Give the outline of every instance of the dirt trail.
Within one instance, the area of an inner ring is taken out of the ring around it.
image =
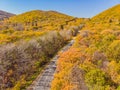
[[[43,73],[38,76],[38,77],[33,83],[27,90],[50,90],[51,84],[50,86],[52,79],[53,81],[55,71],[56,69],[56,65],[57,67],[56,63],[59,58],[59,57],[58,53],[51,61],[44,70]],[[68,44],[61,49],[60,52],[63,52],[67,50],[73,45],[74,41],[75,40],[71,40]]]

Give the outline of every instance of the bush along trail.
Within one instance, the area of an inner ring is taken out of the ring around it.
[[[56,72],[56,63],[59,58],[59,54],[57,54],[46,67],[42,74],[41,73],[39,77],[38,75],[38,77],[33,83],[30,87],[29,86],[27,90],[50,90],[51,84],[52,79],[53,81],[55,70]],[[68,50],[73,44],[74,42],[74,40],[71,40],[68,44],[61,49],[60,52],[61,53]]]
[[[68,44],[64,46],[52,59],[48,64],[49,65],[45,65],[44,70],[43,68],[42,72],[40,72],[39,76],[35,79],[37,80],[34,80],[32,84],[26,89],[29,90],[50,90],[51,88],[51,83],[54,78],[54,75],[57,70],[56,68],[57,66],[57,62],[59,58],[60,54],[58,53],[62,53],[66,51],[74,44],[75,38],[76,37],[79,32],[80,34],[80,31],[83,26],[82,24],[82,27],[77,28],[73,30],[71,31],[73,32],[70,32],[66,31],[69,32],[65,35],[66,38],[66,35],[67,35],[67,39],[72,33],[72,38],[68,40],[70,41],[66,43]],[[64,31],[63,33],[60,34],[64,35]],[[69,34],[68,36],[67,34]]]
[[[27,42],[28,41],[18,43],[16,44],[9,44],[1,46],[0,47],[0,63],[1,61],[0,68],[0,90],[7,90],[9,87],[9,90],[25,90],[26,87],[30,85],[39,74],[43,68],[50,60],[60,49],[61,48],[71,40],[72,36],[72,32],[70,31],[62,31],[58,32],[56,31],[52,31],[48,33],[39,38],[36,38]],[[53,74],[54,72],[52,71],[56,68],[52,67],[54,66],[54,64],[52,64],[53,66],[50,66],[50,69],[46,69],[49,71],[48,74]],[[41,77],[41,79],[48,80],[47,77]],[[56,63],[53,61],[49,64],[54,63]],[[49,79],[53,77],[48,77]],[[42,73],[45,74],[46,76],[46,73]],[[57,58],[57,57],[58,56],[54,57]],[[46,72],[46,70],[44,71]]]

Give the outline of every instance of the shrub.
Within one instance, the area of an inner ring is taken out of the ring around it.
[[[118,63],[115,61],[111,61],[108,66],[107,71],[107,72],[110,76],[113,82],[114,81],[117,85],[116,86],[120,84],[120,63]]]
[[[58,59],[58,64],[57,69],[58,73],[56,73],[53,81],[52,82],[52,86],[51,90],[62,90],[74,88],[74,85],[72,84],[71,77],[70,78],[71,71],[74,66],[74,64],[78,62],[79,60],[80,62],[80,58],[81,54],[79,49],[75,48],[71,48],[71,49],[61,54],[59,60]]]
[[[98,69],[91,70],[85,75],[85,82],[87,83],[87,85],[90,88],[90,90],[103,90],[104,89],[104,86],[106,82],[106,76],[105,76],[105,73]],[[97,89],[97,87],[99,87],[99,89]],[[96,88],[96,89],[95,89]]]
[[[120,40],[116,40],[114,41],[109,45],[108,49],[107,54],[110,60],[116,60],[118,63],[120,59]]]
[[[29,78],[32,77],[33,73],[37,73],[46,63],[50,61],[50,57],[51,59],[59,49],[65,45],[68,40],[70,40],[71,35],[68,34],[65,38],[64,36],[68,33],[67,31],[62,34],[60,33],[62,32],[52,31],[38,38],[28,41],[23,41],[22,43],[20,42],[16,44],[10,44],[4,45],[0,47],[0,75],[3,79],[4,82],[0,82],[0,84],[5,84],[5,87],[3,88],[9,88],[14,86],[18,88],[23,87],[23,86],[19,84],[20,78],[21,80],[20,76],[24,75],[25,78],[24,79],[29,81]]]

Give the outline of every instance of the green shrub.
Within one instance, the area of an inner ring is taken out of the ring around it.
[[[107,54],[110,60],[116,60],[118,62],[120,59],[120,40],[116,40],[112,42],[111,45],[109,45],[108,49]]]
[[[90,70],[87,74],[86,72],[85,78],[85,82],[86,82],[88,87],[92,90],[92,89],[95,90],[96,90],[98,89],[93,89],[94,88],[96,88],[96,86],[100,86],[98,87],[103,88],[105,83],[106,83],[106,77],[104,72],[98,69],[92,69],[94,70]],[[99,89],[99,90],[103,90],[104,89]]]

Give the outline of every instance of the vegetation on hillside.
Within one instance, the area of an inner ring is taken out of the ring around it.
[[[85,89],[92,90],[119,90],[120,86],[120,72],[119,74],[120,68],[120,59],[119,55],[120,51],[120,45],[119,30],[117,31],[105,31],[107,30],[100,32],[85,31],[81,31],[80,35],[77,37],[76,42],[72,48],[71,46],[71,49],[61,54],[60,58],[58,62],[57,69],[58,73],[55,74],[55,77],[52,83],[52,89],[50,90],[73,90],[71,89],[80,90],[87,90]]]
[[[110,30],[108,29],[113,30],[119,30],[120,28],[120,4],[119,4],[115,6],[107,10],[106,10],[103,12],[97,15],[92,18],[91,18],[89,22],[87,22],[86,27],[85,26],[84,31],[85,29],[98,30],[100,31],[106,29]]]
[[[5,27],[7,23],[7,27],[9,28],[13,28],[17,30],[58,30],[62,24],[65,24],[67,20],[68,21],[74,19],[73,17],[65,15],[65,14],[60,13],[53,11],[46,11],[34,10],[29,12],[28,12],[18,15],[15,16],[10,18],[4,22],[5,24],[4,28]]]
[[[1,89],[16,90],[21,90],[32,83],[33,80],[35,79],[42,69],[50,60],[56,53],[59,49],[65,45],[73,36],[75,36],[79,29],[81,29],[84,25],[83,29],[77,37],[74,45],[67,51],[60,53],[60,57],[57,64],[57,71],[55,75],[51,85],[52,85],[51,90],[120,90],[120,4],[115,6],[90,19],[76,18],[69,16],[53,11],[43,11],[37,10],[18,15],[5,20],[0,23],[1,30],[0,33],[0,45],[1,43],[0,50],[0,85]],[[57,31],[51,31],[55,29]]]
[[[74,31],[76,29],[81,28],[86,21],[88,19],[80,18],[76,18],[60,13],[53,11],[45,11],[36,10],[28,12],[18,15],[15,16],[0,22],[0,44],[14,43],[19,41],[22,40],[27,40],[27,41],[33,38],[39,37],[40,36],[44,34],[49,31],[58,30],[56,31],[65,30],[70,30]]]
[[[36,38],[45,34],[46,34],[46,31],[40,31],[42,32],[38,31],[22,31],[8,30],[3,30],[1,31],[0,32],[0,44],[14,43],[19,42],[19,41],[24,40],[28,41],[32,39],[32,38]]]
[[[32,82],[37,76],[40,72],[46,63],[48,63],[53,56],[55,55],[58,50],[62,47],[72,38],[73,32],[68,30],[69,31],[55,31],[47,32],[47,33],[43,35],[38,38],[35,38],[29,41],[22,41],[16,44],[12,43],[13,44],[2,45],[0,48],[0,87],[1,89],[5,89],[10,88],[7,90],[21,90],[32,83]]]
[[[67,51],[63,53],[60,55],[60,59],[58,61],[57,68],[57,72],[54,77],[54,79],[52,82],[52,86],[51,90],[120,90],[120,28],[112,28],[115,27],[120,26],[118,23],[120,21],[115,21],[120,19],[120,12],[119,14],[120,5],[118,5],[92,18],[91,21],[87,22],[87,23],[84,29],[88,29],[86,30],[82,30],[78,36],[77,36],[75,44]],[[112,19],[112,22],[105,22],[108,20]],[[115,17],[114,18],[114,19],[111,18]],[[94,25],[93,23],[94,20]],[[115,16],[116,14],[116,18]]]
[[[44,67],[56,53],[59,49],[65,45],[71,38],[77,34],[78,30],[82,28],[83,24],[87,20],[74,18],[60,13],[52,11],[41,11],[37,10],[35,11],[27,12],[23,14],[12,17],[3,21],[1,21],[0,28],[1,26],[0,37],[0,89],[16,90],[20,90],[23,89],[32,83],[32,82],[37,76]],[[42,27],[40,26],[44,27],[46,28],[40,28]]]

